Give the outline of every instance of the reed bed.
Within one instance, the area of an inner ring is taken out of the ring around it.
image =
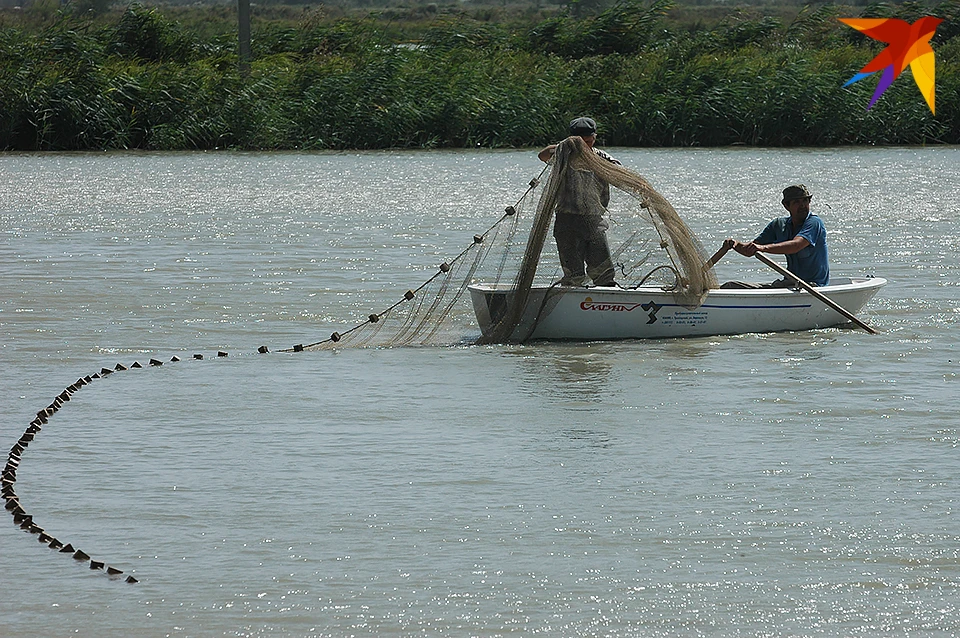
[[[154,9],[133,5],[112,21],[94,22],[58,13],[33,28],[0,21],[0,150],[181,149],[360,149],[414,147],[508,147],[541,145],[563,135],[568,118],[587,113],[601,122],[603,144],[633,146],[807,145],[960,143],[960,45],[957,2],[924,9],[913,5],[873,5],[860,13],[930,12],[947,17],[934,42],[937,59],[937,115],[932,115],[910,77],[899,78],[871,111],[865,108],[877,82],[869,80],[841,88],[881,47],[835,20],[845,9],[829,6],[803,11],[788,23],[769,17],[727,19],[710,27],[679,28],[667,19],[671,6],[660,0],[650,5],[624,1],[588,19],[562,14],[524,25],[485,22],[454,15],[437,16],[412,33],[369,17],[326,19],[313,12],[293,24],[259,23],[254,32],[254,58],[249,75],[239,73],[234,40],[224,34],[201,37]]]

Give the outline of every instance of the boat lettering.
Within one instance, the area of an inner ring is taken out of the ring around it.
[[[604,303],[594,302],[591,297],[587,297],[580,305],[580,309],[587,311],[616,312],[629,312],[642,305],[639,303],[631,304],[609,303]]]
[[[687,327],[704,325],[708,321],[709,313],[703,310],[695,311],[686,311],[678,310],[670,316],[665,317],[664,324],[675,327]]]

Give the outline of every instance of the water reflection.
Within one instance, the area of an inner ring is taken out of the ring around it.
[[[541,343],[516,349],[506,354],[519,356],[520,391],[535,396],[557,410],[556,424],[564,426],[554,434],[562,447],[571,446],[582,449],[607,449],[613,446],[613,438],[609,431],[596,427],[606,420],[601,415],[623,390],[614,378],[611,360],[617,360],[619,351],[614,344],[600,343],[577,344],[555,343]]]
[[[618,386],[612,383],[612,367],[608,361],[615,358],[615,348],[612,344],[590,343],[586,344],[540,343],[514,349],[504,353],[518,358],[520,373],[520,390],[525,393],[545,398],[553,402],[558,402],[567,409],[599,409],[598,403],[610,400],[611,394],[618,392]]]
[[[717,343],[728,340],[728,336],[711,336],[707,337],[696,337],[662,340],[650,343],[657,343],[659,347],[652,351],[658,354],[658,358],[669,360],[687,360],[700,359],[714,354]]]
[[[562,435],[574,443],[583,445],[585,447],[601,449],[612,448],[612,438],[609,432],[582,428],[573,428],[562,431]]]

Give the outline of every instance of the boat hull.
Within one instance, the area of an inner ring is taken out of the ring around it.
[[[710,291],[700,306],[693,308],[682,305],[668,292],[654,286],[633,289],[566,287],[533,287],[522,319],[511,336],[511,341],[542,340],[604,340],[681,337],[810,330],[838,325],[847,322],[846,318],[803,290],[783,289],[715,289]],[[856,314],[887,283],[884,278],[837,278],[819,291],[851,313]],[[488,334],[505,306],[511,287],[505,284],[493,285],[480,283],[469,287],[477,319],[483,334]]]

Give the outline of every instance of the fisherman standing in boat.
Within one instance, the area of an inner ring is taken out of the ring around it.
[[[614,287],[615,272],[606,236],[609,225],[604,217],[610,198],[610,186],[591,171],[577,169],[575,179],[568,179],[564,191],[560,194],[556,209],[554,233],[563,274],[560,285],[583,286],[588,275],[596,286]],[[571,121],[569,128],[570,135],[579,137],[597,156],[614,164],[621,165],[619,161],[594,146],[597,138],[597,127],[595,121],[588,117],[578,117]],[[540,160],[549,163],[555,155],[558,145],[554,144],[542,149],[538,155]],[[584,192],[591,196],[584,197]]]
[[[760,252],[786,255],[787,269],[803,281],[815,286],[826,286],[829,282],[829,266],[825,227],[820,218],[810,212],[811,194],[803,184],[789,186],[783,190],[782,205],[790,212],[789,216],[777,218],[770,222],[755,240],[746,243],[732,240],[734,249],[743,256],[751,257]],[[793,287],[793,282],[785,278],[768,284],[758,285],[739,282],[726,282],[721,288],[752,288],[756,287],[773,288]]]

